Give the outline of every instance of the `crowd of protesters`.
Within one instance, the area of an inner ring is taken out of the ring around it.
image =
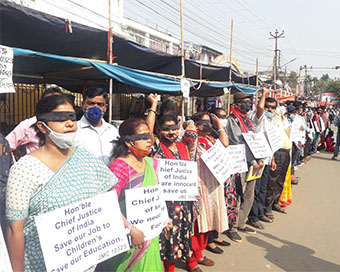
[[[122,221],[132,242],[130,250],[92,267],[87,271],[174,271],[176,262],[181,261],[185,263],[188,271],[202,272],[203,266],[214,266],[214,260],[204,256],[204,250],[223,255],[223,247],[231,245],[227,238],[235,242],[243,242],[240,233],[256,234],[256,229],[264,229],[266,224],[275,222],[275,212],[287,213],[285,207],[292,202],[291,185],[299,182],[296,173],[296,168],[308,162],[312,154],[324,150],[333,154],[332,159],[337,160],[340,141],[340,122],[339,109],[324,106],[312,107],[307,103],[292,101],[281,103],[273,98],[266,98],[267,89],[263,89],[256,103],[253,96],[243,93],[234,94],[229,116],[225,108],[214,108],[208,112],[201,110],[184,120],[179,120],[175,107],[160,106],[156,94],[150,94],[147,99],[150,105],[145,118],[131,118],[126,120],[117,128],[105,121],[103,117],[107,109],[107,93],[99,88],[88,88],[83,95],[83,115],[78,122],[72,97],[54,88],[46,91],[36,107],[36,116],[22,122],[5,138],[0,134],[1,188],[1,226],[6,239],[11,263],[14,271],[46,271],[45,264],[34,219],[36,216],[111,190],[116,190],[120,204]],[[196,161],[198,168],[198,194],[195,201],[166,201],[169,223],[155,239],[145,241],[143,232],[126,220],[125,199],[125,190],[159,184],[157,173],[157,159]],[[245,156],[248,167],[256,175],[262,173],[258,179],[247,180],[248,172],[239,173],[226,177],[223,185],[219,183],[202,159],[202,155],[214,145],[218,139],[225,146],[245,144]],[[242,134],[265,132],[274,127],[280,135],[281,147],[269,157],[256,159]],[[12,154],[21,145],[25,145],[28,154],[16,161]],[[300,137],[291,137],[298,133]]]

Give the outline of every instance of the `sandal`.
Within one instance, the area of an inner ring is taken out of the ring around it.
[[[203,260],[199,260],[197,261],[198,263],[199,264],[207,266],[212,266],[216,263],[214,261],[210,259],[205,256],[204,256]]]
[[[287,214],[287,212],[284,208],[280,207],[281,208],[273,208],[273,210],[284,214]]]
[[[272,214],[266,214],[267,217],[273,220],[275,219],[274,215]]]

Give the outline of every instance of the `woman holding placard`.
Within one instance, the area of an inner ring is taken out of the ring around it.
[[[72,101],[66,95],[52,95],[39,101],[36,107],[36,113],[37,121],[35,125],[42,146],[35,151],[21,158],[11,169],[8,181],[6,197],[6,214],[9,221],[8,234],[8,247],[13,271],[46,271],[45,264],[34,219],[36,216],[108,191],[115,185],[117,180],[105,165],[88,152],[79,148],[73,148],[75,134],[77,127],[75,109]]]
[[[216,128],[218,134],[218,138],[225,147],[227,147],[229,143],[228,137],[220,120],[216,115],[203,112],[200,112],[193,115],[191,119],[195,122],[196,128],[198,133],[198,137],[196,143],[196,159],[198,163],[198,168],[200,196],[200,213],[197,220],[199,233],[205,235],[206,239],[200,241],[205,243],[205,247],[216,253],[221,253],[224,251],[217,247],[216,243],[225,246],[230,244],[218,238],[218,232],[222,232],[228,229],[228,221],[223,187],[216,179],[200,157],[201,155],[215,144],[216,140],[211,136],[212,127]],[[212,230],[215,235],[208,235]],[[203,248],[204,244],[201,245]]]
[[[126,216],[126,209],[125,194],[126,190],[156,185],[158,182],[155,170],[157,167],[157,161],[147,157],[150,154],[152,145],[149,128],[146,122],[141,119],[127,119],[120,125],[119,130],[120,139],[115,144],[112,155],[113,160],[109,167],[111,171],[115,174],[118,179],[118,183],[113,187],[117,191],[122,213]],[[162,264],[159,252],[159,237],[157,236],[151,240],[147,240],[137,244],[132,241],[134,248],[111,259],[106,264],[111,271],[162,271]],[[143,234],[140,230],[130,224],[127,229],[130,235]]]
[[[165,232],[161,232],[160,239],[161,248],[160,253],[164,264],[165,270],[171,272],[175,270],[175,260],[181,260],[187,263],[188,269],[190,271],[200,271],[196,259],[191,257],[193,256],[193,247],[191,238],[194,218],[193,201],[166,201],[169,216],[173,222],[173,227],[170,231],[169,236]],[[178,142],[178,132],[179,128],[178,124],[178,120],[176,116],[172,114],[164,114],[157,121],[157,135],[160,141],[155,157],[163,159],[186,160],[190,160],[190,155],[187,146],[183,143]],[[195,126],[192,124],[186,128],[196,132]],[[154,127],[155,119],[153,117],[151,126]]]

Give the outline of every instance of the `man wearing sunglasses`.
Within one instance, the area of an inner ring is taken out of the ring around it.
[[[76,139],[76,146],[79,146],[87,150],[107,165],[109,166],[112,147],[111,141],[116,139],[118,136],[118,130],[112,125],[106,122],[103,117],[108,107],[107,103],[108,97],[107,92],[101,88],[93,87],[89,87],[85,92],[83,96],[83,117],[78,122],[78,129]]]
[[[279,130],[283,146],[274,153],[274,155],[271,168],[269,170],[269,175],[267,183],[267,187],[265,200],[264,213],[265,219],[270,219],[271,221],[274,219],[273,210],[282,213],[286,213],[285,209],[280,206],[279,201],[284,185],[286,175],[290,162],[290,151],[292,147],[292,143],[290,140],[283,122],[285,118],[279,111],[276,111],[277,105],[277,101],[273,98],[266,98],[264,104],[263,115],[266,119],[265,120],[270,122],[270,124],[276,126]],[[261,221],[271,222],[267,220],[263,220]]]

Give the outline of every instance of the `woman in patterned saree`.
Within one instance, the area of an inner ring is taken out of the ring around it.
[[[149,127],[145,121],[141,119],[127,119],[120,125],[119,130],[120,138],[114,147],[112,156],[113,160],[109,167],[118,179],[118,183],[114,187],[118,196],[122,213],[126,216],[125,199],[125,190],[130,189],[150,186],[158,184],[156,173],[157,165],[157,161],[146,156],[150,154],[152,145],[151,140]],[[112,258],[106,262],[104,269],[112,271],[162,271],[162,264],[159,252],[159,238],[158,236],[150,240],[144,241],[142,244],[136,245],[130,250]],[[135,233],[143,233],[130,224],[129,228],[130,234]]]
[[[189,271],[200,271],[196,260],[192,258],[193,252],[192,238],[194,214],[192,201],[166,201],[169,217],[172,219],[173,227],[170,231],[170,235],[168,237],[164,232],[160,234],[161,256],[166,272],[173,272],[175,269],[175,261],[180,260],[186,262]],[[165,159],[190,160],[190,155],[186,144],[178,142],[178,121],[176,116],[172,114],[166,114],[157,119],[157,134],[160,141],[158,150],[156,154],[157,158]],[[154,127],[155,119],[150,127]],[[191,124],[192,129],[195,130],[195,126]],[[153,104],[158,102],[156,100]]]
[[[117,180],[105,165],[85,150],[73,147],[74,138],[77,128],[76,117],[73,103],[64,95],[54,95],[41,99],[36,106],[36,111],[38,135],[41,141],[41,147],[35,151],[21,158],[11,169],[8,181],[6,196],[7,200],[6,215],[9,222],[8,233],[8,248],[13,271],[46,271],[44,260],[34,219],[36,216],[85,199],[110,190],[115,184]],[[88,270],[94,270],[94,266]]]

